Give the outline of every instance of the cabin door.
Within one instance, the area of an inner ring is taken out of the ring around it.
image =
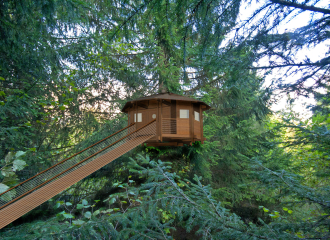
[[[177,125],[177,134],[182,136],[179,137],[189,137],[190,133],[190,121],[189,117],[190,115],[191,107],[190,103],[180,102],[178,102],[177,105],[176,113]]]

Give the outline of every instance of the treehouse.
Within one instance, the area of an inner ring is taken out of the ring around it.
[[[121,112],[128,113],[128,125],[135,123],[137,129],[144,126],[155,119],[156,121],[156,135],[148,140],[146,142],[148,146],[183,146],[183,144],[191,144],[196,141],[204,142],[203,131],[203,111],[210,109],[210,106],[201,101],[191,98],[171,93],[161,93],[133,100],[126,103]]]
[[[4,227],[36,207],[45,202],[114,160],[141,144],[147,143],[150,146],[181,146],[184,144],[191,144],[196,141],[204,142],[203,133],[203,111],[210,108],[207,104],[194,99],[170,93],[163,93],[137,99],[126,103],[122,111],[128,114],[128,126],[81,150],[69,157],[42,171],[28,179],[5,191],[0,194],[0,229]]]

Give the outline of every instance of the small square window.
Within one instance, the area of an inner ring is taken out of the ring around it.
[[[194,116],[196,121],[200,121],[200,113],[196,111],[194,111]]]
[[[134,122],[138,122],[142,122],[142,113],[137,113],[138,118],[137,116],[137,121],[136,120],[136,113],[134,113]]]
[[[180,118],[189,118],[189,110],[184,109],[180,109]]]

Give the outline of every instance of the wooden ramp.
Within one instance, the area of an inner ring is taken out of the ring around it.
[[[156,135],[156,120],[154,120],[139,129],[135,130],[135,123],[129,126],[89,147],[66,159],[8,190],[0,195],[0,229],[4,227],[33,209],[61,192],[104,166],[127,152]]]

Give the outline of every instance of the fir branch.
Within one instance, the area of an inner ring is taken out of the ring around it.
[[[174,183],[165,173],[160,167],[157,163],[157,168],[162,175],[167,179],[179,194],[182,195],[185,200],[194,205],[200,207],[198,208],[202,209],[202,206],[199,205],[193,201],[188,198],[189,197],[185,195],[181,189],[178,189],[177,184]],[[271,240],[275,240],[275,239],[262,236],[247,232],[248,231],[242,231],[242,230],[235,227],[229,225],[218,219],[218,221],[222,223],[226,228],[229,228],[250,236],[255,237],[261,239]],[[216,208],[212,202],[208,197],[205,191],[203,190],[207,198],[212,204],[216,211],[216,215],[221,219],[222,218],[220,214],[216,209]],[[206,210],[212,215],[214,215],[210,210]],[[199,181],[197,182],[200,184],[201,184]]]
[[[157,239],[149,237],[149,236],[144,234],[139,231],[138,231],[131,229],[124,229],[121,231],[128,231],[133,232],[139,235],[147,238],[153,240],[157,240]]]
[[[330,208],[330,204],[326,204],[329,203],[330,203],[329,201],[322,201],[324,202],[319,201],[316,199],[308,196],[307,194],[303,195],[298,191],[290,184],[279,174],[271,170],[260,163],[258,164],[270,173],[275,176],[282,180],[282,182],[283,182],[291,189],[303,198],[305,198],[326,208]]]
[[[326,57],[326,58],[320,60],[320,61],[308,63],[291,63],[279,65],[269,66],[251,67],[247,68],[250,69],[271,69],[275,68],[290,67],[295,67],[312,66],[324,66],[330,64],[330,57]]]
[[[135,9],[135,10],[123,23],[117,28],[112,37],[113,39],[121,29],[132,20],[134,16],[136,16],[139,12],[153,1],[154,0],[149,0],[151,1],[147,1],[144,5],[143,3],[138,9]]]
[[[157,167],[158,169],[162,174],[171,184],[177,191],[178,193],[179,191],[180,195],[182,195],[184,199],[188,201],[188,202],[197,206],[202,207],[200,206],[196,203],[188,198],[182,191],[182,190],[178,188],[177,184],[174,183],[165,173],[160,167],[157,163]]]
[[[306,4],[301,4],[294,2],[290,2],[282,0],[269,0],[275,4],[278,4],[290,7],[292,7],[304,10],[309,11],[317,12],[325,14],[330,14],[330,9],[321,8],[312,6],[304,5]]]

